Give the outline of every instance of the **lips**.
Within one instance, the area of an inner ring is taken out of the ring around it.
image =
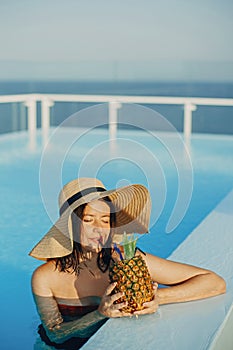
[[[93,237],[95,238],[90,238],[89,240],[97,244],[98,244],[102,245],[103,243],[103,237]]]

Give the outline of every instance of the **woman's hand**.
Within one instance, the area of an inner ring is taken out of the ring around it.
[[[116,287],[117,283],[113,283],[109,285],[104,294],[98,309],[99,312],[107,317],[112,317],[110,318],[119,317],[132,316],[131,312],[130,314],[120,310],[124,307],[127,306],[127,302],[117,303],[113,303],[125,295],[123,294],[125,293],[121,292],[111,295],[111,294],[115,287]]]
[[[158,308],[159,304],[159,302],[157,292],[158,284],[156,283],[153,284],[153,289],[154,295],[153,300],[149,302],[143,303],[144,309],[139,311],[135,311],[132,315],[138,315],[151,314],[156,312]]]

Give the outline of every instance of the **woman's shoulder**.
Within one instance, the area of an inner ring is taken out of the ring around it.
[[[32,288],[35,294],[40,290],[47,290],[46,295],[48,292],[49,289],[50,291],[50,286],[51,282],[53,279],[53,277],[52,277],[55,271],[55,265],[53,261],[49,261],[41,265],[36,268],[32,275]]]
[[[47,279],[51,274],[55,272],[55,265],[54,261],[49,261],[37,267],[34,271],[32,276],[32,280],[40,280]]]
[[[49,271],[55,271],[56,266],[54,261],[52,260],[50,260],[40,265],[35,269],[34,273],[37,273]]]

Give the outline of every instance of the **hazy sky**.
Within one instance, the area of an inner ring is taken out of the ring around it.
[[[150,74],[179,75],[199,74],[198,67],[209,74],[218,67],[223,75],[229,73],[232,77],[233,57],[233,0],[115,0],[0,0],[0,78],[10,78],[22,74],[31,77],[41,74],[53,76],[69,77],[73,75],[81,75],[88,78],[101,74],[108,76],[112,75],[135,74],[141,76]]]

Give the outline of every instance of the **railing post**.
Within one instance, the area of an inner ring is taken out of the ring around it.
[[[18,130],[18,118],[17,107],[17,103],[12,103],[12,104],[11,108],[12,106],[11,112],[12,110],[12,130],[13,132]]]
[[[51,108],[54,104],[54,102],[53,101],[46,98],[43,98],[41,101],[41,126],[42,130],[43,144],[44,144],[47,142],[49,133],[50,123],[50,106]]]
[[[185,103],[184,108],[184,124],[183,128],[184,136],[186,140],[191,138],[190,137],[192,132],[192,112],[196,110],[196,106],[193,104],[189,103]]]
[[[109,102],[109,139],[116,139],[117,133],[118,114],[118,109],[120,109],[122,105],[120,104],[122,103],[114,102]]]
[[[37,101],[34,99],[30,99],[30,98],[26,101],[25,102],[25,106],[27,107],[28,111],[28,123],[29,141],[29,146],[31,150],[34,150],[36,145],[36,137],[37,119]]]

